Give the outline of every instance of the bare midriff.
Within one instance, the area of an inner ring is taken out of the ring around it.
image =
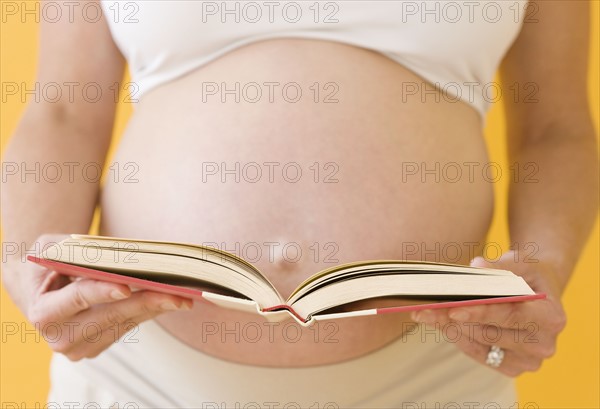
[[[216,246],[244,257],[264,272],[284,297],[314,272],[342,263],[370,259],[421,259],[467,263],[483,243],[491,219],[493,202],[492,184],[477,175],[488,160],[478,113],[467,103],[432,97],[430,91],[407,96],[407,83],[423,88],[423,79],[387,57],[371,51],[334,42],[293,39],[280,39],[255,43],[236,50],[184,76],[148,91],[138,103],[113,160],[113,168],[121,170],[119,177],[109,178],[103,192],[101,233],[105,235],[186,242]],[[322,365],[352,359],[374,351],[401,336],[411,322],[406,313],[341,319],[302,329],[292,320],[271,324],[257,315],[196,302],[192,310],[163,314],[156,319],[170,333],[193,348],[221,359],[252,365],[286,367]],[[365,309],[375,305],[373,300],[362,303]]]

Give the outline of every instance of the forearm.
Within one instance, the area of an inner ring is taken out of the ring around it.
[[[98,169],[104,162],[109,142],[110,123],[103,129],[86,124],[64,112],[33,104],[28,109],[10,142],[2,162],[2,206],[3,248],[5,258],[21,258],[22,251],[33,246],[36,238],[43,233],[87,232],[93,217],[99,190]],[[15,255],[15,245],[19,253]]]
[[[528,257],[525,261],[531,263],[533,269],[537,261],[552,264],[556,272],[556,281],[561,291],[564,289],[590,232],[598,210],[598,166],[597,145],[593,129],[582,134],[571,136],[557,130],[549,132],[534,142],[522,145],[511,157],[511,163],[516,163],[519,170],[519,177],[511,178],[509,198],[509,225],[512,244]],[[532,164],[527,174],[534,170],[533,180],[524,180],[523,171],[525,164]]]

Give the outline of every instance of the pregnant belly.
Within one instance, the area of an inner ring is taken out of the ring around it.
[[[487,160],[477,113],[464,103],[402,98],[405,83],[423,84],[421,78],[381,55],[366,50],[335,43],[304,40],[275,40],[257,43],[235,51],[206,66],[150,92],[139,102],[114,159],[114,168],[136,170],[132,178],[109,178],[103,193],[101,234],[129,237],[181,241],[215,246],[247,258],[266,274],[285,297],[310,274],[339,263],[365,259],[421,259],[464,263],[474,256],[486,233],[492,213],[492,188],[480,173]],[[160,324],[182,341],[199,350],[231,361],[268,366],[299,366],[325,364],[360,356],[395,339],[406,329],[407,318],[404,314],[345,319],[319,324],[321,328],[301,329],[291,321],[271,325],[258,316],[198,303],[191,311],[169,313],[157,318]]]

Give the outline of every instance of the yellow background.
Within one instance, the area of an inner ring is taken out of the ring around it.
[[[599,376],[600,358],[599,328],[600,324],[599,233],[597,223],[564,297],[569,322],[567,328],[559,339],[557,355],[545,363],[539,372],[522,376],[518,379],[521,407],[529,401],[541,408],[600,408]],[[36,342],[34,335],[27,335],[27,342],[22,342],[18,336],[9,337],[6,342],[0,342],[1,353],[0,366],[0,408],[8,402],[17,402],[25,407],[43,407],[49,386],[48,366],[51,350],[42,342]],[[31,16],[25,23],[10,20],[1,26],[0,39],[1,60],[0,70],[2,82],[25,82],[30,85],[35,81],[38,27]],[[589,91],[596,129],[598,129],[599,95],[598,33],[599,21],[599,2],[593,1],[593,16]],[[492,161],[506,164],[503,115],[501,105],[496,105],[488,118],[485,136],[488,143]],[[496,184],[496,214],[489,236],[490,241],[501,243],[502,248],[507,248],[508,236],[506,221],[506,188],[501,184]],[[11,97],[1,108],[0,124],[1,146],[5,147],[24,108],[19,98]],[[24,318],[8,298],[6,291],[2,287],[0,306],[1,322],[25,322]],[[115,134],[120,135],[131,112],[131,104],[122,104],[119,108]]]

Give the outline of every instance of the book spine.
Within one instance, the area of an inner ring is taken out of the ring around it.
[[[291,306],[285,304],[281,304],[275,306],[263,308],[261,312],[269,312],[281,310],[283,309],[288,311],[293,317],[302,323],[305,324],[309,321],[298,314]]]

